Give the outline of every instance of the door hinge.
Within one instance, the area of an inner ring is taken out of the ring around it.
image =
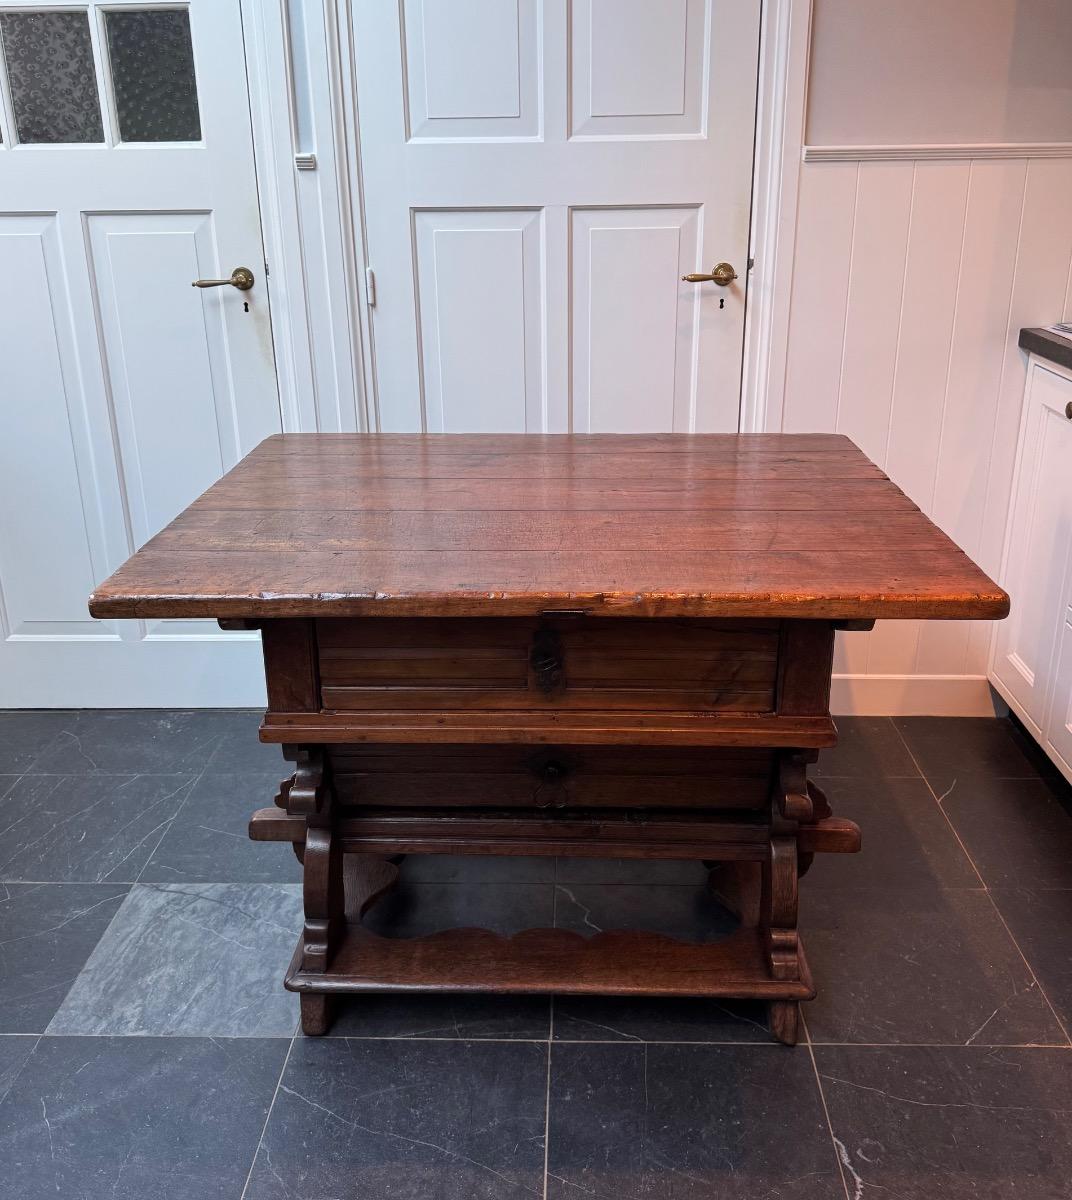
[[[369,307],[374,307],[376,304],[376,281],[375,274],[372,268],[366,268],[365,274],[366,292],[366,300]]]

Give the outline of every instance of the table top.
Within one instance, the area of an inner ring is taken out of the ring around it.
[[[623,617],[1000,618],[1008,612],[1008,597],[845,436],[822,434],[662,435],[492,435],[290,434],[268,438],[136,554],[92,595],[89,609],[95,617],[525,616],[562,608]]]

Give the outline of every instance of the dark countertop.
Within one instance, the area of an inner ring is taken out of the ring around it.
[[[1066,368],[1072,369],[1072,341],[1049,332],[1041,328],[1025,328],[1020,330],[1019,347]]]

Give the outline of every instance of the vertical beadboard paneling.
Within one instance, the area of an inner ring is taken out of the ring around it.
[[[1005,354],[1015,264],[1025,192],[1027,160],[973,161],[963,232],[963,249],[934,492],[927,512],[966,552],[975,557],[981,547],[991,448]],[[985,675],[986,659],[969,663],[970,626],[962,623],[944,624],[932,623],[921,630],[917,668],[920,673],[940,675]]]
[[[893,387],[912,202],[913,162],[874,163],[860,173],[852,241],[851,264],[835,429],[849,436],[879,465],[884,465],[887,425]]]
[[[879,163],[861,170],[857,188],[856,215],[853,226],[848,291],[834,429],[851,437],[874,461],[884,464],[887,422],[897,357],[898,335],[912,205],[913,166],[912,162]],[[872,639],[857,635],[838,638],[837,663],[839,674],[868,674]]]
[[[896,368],[891,405],[883,415],[886,420],[886,451],[883,465],[888,474],[921,507],[928,505],[933,492],[963,239],[956,235],[963,226],[970,163],[919,162],[915,164],[911,222],[900,315]],[[914,673],[921,622],[880,622],[871,636],[867,671],[872,674]]]
[[[926,512],[990,572],[998,571],[1024,380],[1024,357],[1016,345],[1019,329],[1072,313],[1072,160],[1006,160],[806,163],[802,171],[783,427],[789,431],[836,429],[854,438]],[[906,705],[904,711],[982,711],[986,703],[985,674],[989,624],[882,622],[872,634],[839,638],[834,669],[847,677],[839,693],[861,707]]]
[[[887,414],[887,452],[884,467],[892,479],[919,505],[926,509],[933,494],[953,327],[970,165],[966,162],[943,163],[923,162],[917,164],[911,241],[909,245],[899,341],[897,374],[891,407]]]
[[[800,230],[797,237],[792,286],[790,328],[786,360],[786,405],[782,425],[786,432],[831,430],[835,427],[849,279],[858,166],[854,164],[822,164],[802,171],[799,196]]]

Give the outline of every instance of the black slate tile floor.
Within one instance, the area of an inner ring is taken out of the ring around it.
[[[286,764],[281,759],[278,768],[233,771],[228,764],[207,770],[191,785],[182,803],[180,820],[171,820],[139,877],[139,882],[180,883],[240,882],[247,883],[301,883],[301,869],[290,845],[276,843],[255,843],[248,838],[248,825],[251,813],[272,803]]]
[[[44,1037],[37,1042],[0,1104],[0,1200],[27,1200],[105,1196],[119,1200],[228,1200],[242,1192],[288,1049],[285,1041],[266,1039]]]
[[[39,1033],[44,1032],[129,892],[129,885],[115,884],[12,883],[0,885],[0,1033]]]
[[[760,1004],[592,997],[385,996],[350,999],[327,1039],[295,1037],[296,1006],[280,985],[300,919],[299,869],[287,847],[247,843],[249,811],[268,804],[286,768],[277,749],[256,742],[256,714],[237,712],[0,713],[0,1161],[0,1196],[260,1200],[566,1197],[777,1200],[1068,1196],[1072,1147],[1072,801],[1008,720],[840,719],[841,743],[814,772],[838,813],[862,823],[864,855],[820,858],[802,885],[802,930],[820,997],[805,1009],[807,1039],[794,1052],[771,1043]],[[586,931],[636,925],[700,938],[721,936],[733,922],[705,893],[697,864],[442,858],[405,860],[400,887],[373,913],[380,928],[407,935],[459,922],[513,929],[536,923]]]

